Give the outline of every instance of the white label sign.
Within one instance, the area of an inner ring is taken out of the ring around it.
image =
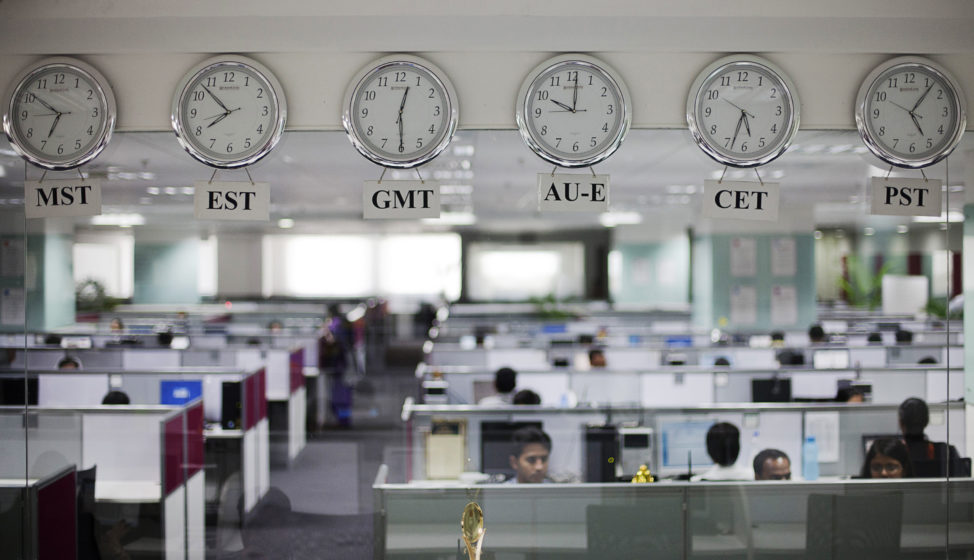
[[[539,210],[553,212],[603,212],[608,210],[609,200],[609,175],[575,174],[548,174],[538,174],[538,190]]]
[[[213,220],[260,221],[269,221],[270,193],[269,183],[263,182],[258,183],[244,182],[217,182],[197,181],[195,185],[194,204],[194,214],[197,219]]]
[[[32,181],[25,181],[25,213],[27,218],[40,218],[74,216],[87,216],[98,215],[102,213],[101,181],[96,179],[79,179]]]
[[[940,216],[942,207],[942,182],[938,179],[925,180],[921,178],[916,179],[872,177],[872,201],[870,213],[880,215],[917,216]]]
[[[707,180],[704,186],[703,216],[708,218],[735,219],[776,222],[778,218],[779,200],[779,183],[765,183],[741,181],[719,181]]]
[[[388,180],[380,182],[372,181],[365,182],[363,189],[363,219],[409,219],[436,218],[440,217],[440,193],[439,184],[433,182]]]

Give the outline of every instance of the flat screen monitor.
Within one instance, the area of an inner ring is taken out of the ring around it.
[[[751,390],[752,402],[758,403],[765,402],[790,402],[792,397],[791,384],[791,380],[786,378],[773,378],[769,379],[751,379]]]
[[[0,378],[0,405],[9,406],[38,405],[38,379],[35,377],[26,380],[26,404],[25,401],[25,381],[22,375],[15,377],[8,377]]]
[[[162,380],[160,383],[160,403],[164,405],[181,405],[201,397],[202,395],[202,380]]]
[[[708,419],[706,420],[661,421],[659,428],[660,438],[660,456],[661,474],[680,474],[691,469],[698,470],[712,466],[713,462],[707,452],[706,445],[706,436],[708,431],[716,421]]]
[[[509,459],[512,449],[512,435],[516,430],[526,427],[534,427],[540,430],[544,425],[540,422],[519,422],[485,421],[480,424],[481,432],[481,472],[489,474],[503,474],[509,477],[514,475],[514,471],[510,465]]]

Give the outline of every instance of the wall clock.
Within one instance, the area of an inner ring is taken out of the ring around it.
[[[886,62],[874,69],[863,82],[857,95],[855,117],[859,134],[870,151],[889,164],[906,168],[921,168],[934,164],[950,154],[960,141],[966,125],[966,106],[964,95],[956,81],[947,70],[930,60],[917,57],[899,57]]]
[[[376,61],[359,71],[347,88],[344,100],[342,122],[351,143],[361,154],[378,165],[396,168],[413,168],[433,159],[446,148],[455,133],[459,116],[459,105],[455,89],[446,74],[430,62],[414,56],[394,55]]]
[[[734,55],[719,59],[704,69],[697,77],[690,88],[686,108],[688,126],[695,142],[708,156],[725,165],[744,168],[760,166],[773,160],[785,152],[797,132],[799,124],[800,103],[796,89],[785,73],[769,61],[753,55]]]
[[[628,131],[632,117],[630,95],[624,82],[614,70],[599,60],[585,55],[569,54],[548,59],[531,71],[522,84],[516,102],[516,121],[523,140],[540,157],[556,165],[571,168],[590,166],[606,159],[618,149]]]
[[[176,90],[172,103],[171,124],[180,143],[189,154],[206,165],[218,168],[237,168],[253,164],[270,153],[280,140],[285,126],[287,109],[285,96],[278,80],[266,67],[249,58],[232,55],[222,55],[207,60],[194,67],[184,76]]]
[[[15,79],[7,97],[6,110],[3,117],[4,130],[14,150],[31,163],[50,170],[62,170],[75,168],[94,159],[109,143],[116,121],[116,105],[113,91],[104,76],[90,65],[72,58],[58,57],[46,59],[22,71]]]

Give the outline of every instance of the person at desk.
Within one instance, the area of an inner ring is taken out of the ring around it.
[[[754,480],[791,480],[790,460],[787,454],[777,449],[769,448],[763,450],[756,455],[753,461]]]
[[[494,385],[496,394],[481,399],[478,404],[482,406],[488,406],[507,405],[512,404],[515,393],[516,381],[516,371],[508,367],[499,368],[495,373]]]
[[[913,337],[913,332],[899,328],[895,332],[895,336],[896,344],[901,345],[907,345],[912,343]]]
[[[537,393],[529,389],[524,389],[519,391],[513,396],[513,405],[541,405],[541,398]]]
[[[707,453],[716,464],[700,475],[695,476],[690,480],[697,481],[740,481],[753,480],[753,473],[749,470],[735,465],[740,452],[740,433],[738,428],[732,424],[725,422],[720,422],[713,425],[708,431],[706,437]]]
[[[818,324],[813,324],[809,329],[808,334],[811,345],[824,344],[828,341],[824,330],[822,326]]]
[[[860,478],[889,478],[896,479],[913,477],[913,466],[906,445],[900,440],[896,438],[880,438],[872,442],[860,473]]]
[[[104,396],[101,405],[127,405],[131,404],[130,398],[125,392],[117,390],[112,390]]]
[[[526,427],[516,430],[512,435],[512,452],[509,458],[510,466],[515,472],[515,476],[508,480],[506,484],[541,483],[551,482],[547,477],[548,465],[552,442],[550,436],[540,429],[533,427]]]
[[[607,364],[604,352],[603,350],[597,348],[589,350],[588,355],[591,368],[605,368]]]
[[[933,442],[928,440],[924,432],[926,427],[929,423],[929,410],[927,404],[921,399],[914,397],[903,400],[898,411],[899,426],[908,451],[909,459],[913,462],[919,476],[944,477],[949,472],[950,476],[962,476],[961,461],[957,449],[952,445],[942,442]]]
[[[57,367],[58,370],[76,370],[81,369],[80,361],[76,358],[71,356],[65,356],[58,362]]]
[[[121,333],[124,331],[124,327],[123,323],[121,319],[115,316],[110,323],[109,328],[112,333]]]
[[[845,403],[860,403],[865,402],[865,394],[859,387],[845,386],[847,387],[842,387],[837,390],[835,401]]]

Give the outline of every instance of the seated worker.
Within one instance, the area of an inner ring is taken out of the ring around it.
[[[605,358],[604,351],[600,349],[591,349],[588,353],[589,361],[591,368],[605,368],[607,364]]]
[[[60,360],[57,365],[57,370],[74,370],[81,369],[81,365],[79,360],[71,356],[66,356]]]
[[[883,341],[882,336],[880,332],[872,332],[868,335],[867,342],[870,345],[881,345]]]
[[[911,460],[918,476],[933,477],[940,477],[947,476],[947,471],[952,476],[969,476],[969,473],[963,473],[960,459],[957,449],[952,445],[942,442],[932,442],[927,439],[924,432],[929,422],[929,410],[927,404],[922,399],[911,397],[902,402],[898,411],[899,426]]]
[[[109,328],[112,333],[120,333],[124,331],[124,327],[123,323],[120,318],[116,317],[111,320]]]
[[[827,342],[827,338],[824,330],[822,326],[818,324],[813,324],[809,329],[808,333],[809,339],[811,344],[823,344]]]
[[[903,344],[901,345],[911,344],[913,339],[913,333],[910,331],[898,328],[895,332],[895,336],[896,344]]]
[[[271,320],[267,326],[267,330],[271,333],[275,334],[283,332],[283,327],[282,323],[278,320]]]
[[[512,404],[516,382],[516,371],[508,367],[504,367],[497,370],[495,374],[494,386],[497,394],[486,397],[481,399],[478,404],[485,406],[507,405]]]
[[[770,334],[771,338],[771,346],[777,348],[783,347],[785,340],[785,336],[784,332],[780,331],[775,331]]]
[[[716,464],[700,475],[695,476],[690,480],[709,481],[736,481],[753,480],[753,474],[749,469],[736,467],[736,462],[740,452],[740,433],[737,427],[727,422],[720,422],[713,425],[708,431],[706,437],[707,453]]]
[[[865,395],[862,390],[856,387],[846,386],[838,389],[835,399],[836,402],[853,403],[861,403],[865,401]]]
[[[514,396],[513,399],[513,405],[541,405],[541,398],[537,393],[529,389],[519,390]]]
[[[881,438],[874,441],[870,447],[860,473],[860,478],[913,478],[913,470],[906,445],[900,440],[896,438]]]
[[[753,461],[754,480],[791,480],[790,460],[786,453],[777,449],[770,448],[763,450],[756,455]]]
[[[129,396],[124,392],[117,390],[112,390],[106,394],[102,401],[101,405],[131,405]]]
[[[506,482],[508,484],[539,483],[551,482],[547,477],[548,463],[551,447],[551,438],[543,431],[534,427],[525,427],[515,431],[512,436],[512,451],[509,457],[510,466],[515,472],[515,476]]]

